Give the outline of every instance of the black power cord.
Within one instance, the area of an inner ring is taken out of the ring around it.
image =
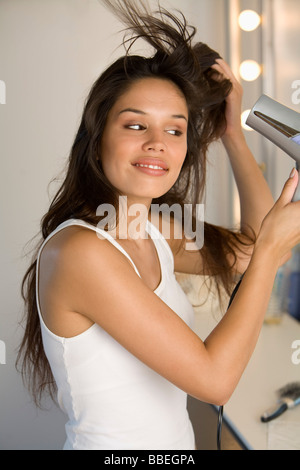
[[[220,406],[218,411],[218,415],[217,434],[217,450],[222,450],[221,447],[222,428],[223,418],[223,413],[224,407]],[[231,295],[227,309],[228,310],[239,288],[241,283],[244,276],[244,274],[243,274],[234,289]]]
[[[218,416],[218,420],[217,437],[217,450],[222,450],[221,447],[222,428],[223,416],[223,406],[221,406],[219,407]]]

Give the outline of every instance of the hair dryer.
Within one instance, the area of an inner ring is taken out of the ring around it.
[[[300,170],[300,114],[265,95],[262,95],[251,110],[247,119],[246,124],[261,134],[280,148],[296,161],[297,169]],[[300,200],[300,182],[294,194],[293,201],[297,201]]]

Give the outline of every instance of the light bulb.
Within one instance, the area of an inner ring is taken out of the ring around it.
[[[248,81],[253,81],[257,79],[261,73],[261,67],[259,63],[253,60],[246,60],[241,63],[240,68],[240,75],[243,80]]]
[[[239,16],[239,25],[241,29],[248,32],[253,31],[260,25],[261,21],[261,17],[255,11],[251,10],[244,10]]]
[[[253,129],[246,124],[246,122],[251,110],[249,109],[247,110],[245,110],[241,115],[241,124],[243,129],[249,131],[253,131]]]

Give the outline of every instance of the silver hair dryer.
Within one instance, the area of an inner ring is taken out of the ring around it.
[[[247,119],[246,124],[261,134],[280,148],[296,161],[297,170],[300,170],[300,114],[265,95],[262,95],[251,110]],[[300,182],[294,195],[293,201],[300,201]]]

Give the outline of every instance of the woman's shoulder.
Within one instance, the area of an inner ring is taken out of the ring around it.
[[[95,321],[88,312],[102,312],[102,307],[109,308],[109,299],[102,305],[101,300],[104,296],[108,285],[115,285],[115,278],[118,272],[123,272],[125,277],[131,268],[125,257],[107,240],[98,238],[96,232],[87,228],[78,226],[69,226],[52,235],[45,245],[41,253],[39,263],[39,296],[41,309],[44,320],[49,329],[59,336],[68,337],[76,336],[87,329]]]
[[[97,231],[81,225],[69,225],[50,236],[44,245],[40,254],[40,262],[41,268],[46,266],[48,271],[58,274],[57,272],[76,269],[81,270],[88,266],[91,268],[95,267],[95,260],[101,260],[101,264],[108,263],[116,257],[120,257],[120,254],[108,240],[100,236]]]
[[[54,261],[59,258],[63,255],[67,255],[71,252],[73,252],[83,246],[87,249],[94,244],[95,235],[92,231],[85,227],[81,226],[74,225],[70,225],[63,228],[58,231],[54,231],[45,241],[41,253],[41,258],[47,258],[49,262],[51,259]]]

